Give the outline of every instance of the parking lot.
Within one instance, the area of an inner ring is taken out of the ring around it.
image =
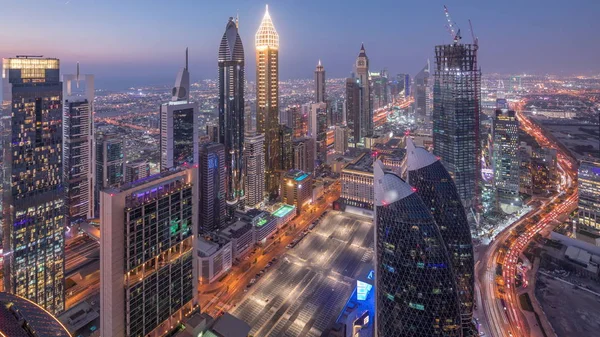
[[[372,264],[373,250],[373,223],[367,219],[343,213],[330,211],[323,219],[292,248],[275,262],[248,290],[240,305],[233,310],[232,314],[248,323],[252,327],[251,336],[319,336],[334,323],[354,289],[356,277]]]

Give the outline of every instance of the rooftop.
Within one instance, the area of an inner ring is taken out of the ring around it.
[[[35,332],[37,337],[71,337],[71,336],[61,322],[41,307],[33,302],[24,298],[4,292],[0,292],[0,336],[11,337],[28,337],[32,336],[28,329]]]
[[[221,229],[221,234],[226,236],[230,238],[238,238],[242,236],[247,233],[247,232],[252,230],[252,224],[246,221],[239,220],[227,227],[222,230]]]
[[[282,206],[273,213],[272,215],[276,217],[284,217],[291,212],[295,210],[295,206],[285,204]]]

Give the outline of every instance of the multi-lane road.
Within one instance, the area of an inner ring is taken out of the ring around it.
[[[539,330],[528,326],[527,321],[520,310],[520,303],[515,280],[518,270],[518,263],[519,257],[532,240],[534,236],[552,225],[556,219],[572,212],[577,204],[577,190],[574,184],[576,173],[575,169],[576,165],[570,157],[556,144],[551,141],[525,116],[517,109],[519,120],[523,129],[529,134],[534,137],[541,146],[557,149],[557,165],[561,176],[560,183],[560,193],[549,200],[543,201],[538,208],[532,211],[499,234],[486,250],[482,253],[476,266],[477,282],[477,298],[485,317],[482,321],[482,330],[493,337],[532,336],[537,336]],[[517,237],[510,231],[522,225],[526,226],[524,232]],[[539,215],[539,222],[530,220]],[[497,273],[499,267],[502,271],[498,280]]]
[[[328,209],[330,209],[333,202],[339,198],[340,192],[340,186],[339,182],[334,182],[320,201],[315,202],[312,206],[295,219],[276,235],[274,239],[269,240],[265,249],[257,249],[250,257],[249,261],[255,261],[249,268],[245,268],[244,263],[233,267],[227,276],[223,279],[224,285],[219,291],[212,296],[201,296],[200,307],[202,311],[215,317],[221,313],[229,310],[235,306],[242,297],[247,286],[254,277],[275,257],[280,257],[287,250],[286,246],[292,242],[295,238]]]

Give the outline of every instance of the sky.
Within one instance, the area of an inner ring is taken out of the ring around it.
[[[317,61],[321,59],[329,77],[348,77],[361,45],[364,42],[372,72],[387,68],[391,74],[403,73],[416,74],[433,55],[434,45],[451,43],[447,27],[442,5],[447,4],[453,19],[461,30],[464,43],[472,42],[468,19],[480,44],[479,63],[484,73],[600,74],[600,1],[594,0],[441,0],[362,0],[270,0],[269,11],[280,37],[280,79],[312,78]],[[265,11],[265,1],[247,0],[0,0],[0,57],[29,54],[61,58],[61,72],[75,72],[75,62],[80,61],[82,73],[95,73],[98,88],[113,88],[147,84],[171,85],[179,68],[184,65],[184,51],[187,46],[190,51],[190,73],[193,81],[217,77],[217,52],[228,18],[240,14],[240,33],[245,49],[247,79],[255,79],[254,35]]]

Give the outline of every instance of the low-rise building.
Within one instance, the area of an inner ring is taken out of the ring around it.
[[[242,219],[252,224],[254,228],[254,241],[257,243],[264,243],[268,237],[274,233],[277,229],[277,219],[268,212],[256,209],[251,209],[243,215]]]
[[[292,205],[284,204],[281,207],[277,208],[278,209],[271,214],[276,218],[277,222],[277,227],[280,228],[282,227],[291,221],[296,215],[296,207]]]
[[[238,259],[250,252],[255,243],[254,238],[254,234],[253,225],[247,221],[239,220],[234,223],[228,226],[219,232],[219,236],[223,237],[231,242],[232,252],[232,256],[234,259]]]
[[[199,284],[210,284],[219,278],[231,269],[232,265],[232,242],[226,239],[215,235],[205,237],[199,237],[197,244],[197,252],[196,257],[199,273]]]

